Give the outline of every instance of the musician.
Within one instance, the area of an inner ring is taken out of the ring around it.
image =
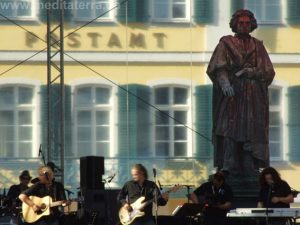
[[[163,206],[167,204],[168,198],[168,193],[161,194],[157,186],[154,182],[148,180],[148,174],[146,168],[141,164],[135,164],[131,170],[132,180],[127,182],[123,187],[119,193],[117,198],[121,205],[130,212],[132,209],[131,204],[135,202],[139,198],[143,196],[145,197],[145,201],[151,201],[144,209],[145,215],[142,217],[138,218],[134,221],[132,225],[154,225],[152,210],[153,203],[157,198],[157,205]]]
[[[294,200],[291,189],[287,182],[281,179],[280,175],[276,169],[272,167],[267,167],[261,172],[260,179],[260,190],[258,204],[257,206],[260,208],[262,207],[271,208],[289,208],[291,202],[292,204]],[[270,224],[282,225],[286,223],[286,219],[270,219]]]
[[[20,216],[19,217],[19,212],[18,208],[21,207],[21,202],[18,197],[21,193],[27,189],[30,181],[32,177],[31,178],[29,171],[27,170],[23,170],[19,176],[19,184],[10,186],[9,191],[8,191],[5,203],[12,211],[12,212],[17,213],[17,215],[12,217],[11,222],[13,224],[23,224],[23,223]]]
[[[204,183],[191,194],[190,197],[193,203],[199,203],[204,205],[203,212],[203,225],[223,225],[227,224],[227,220],[226,215],[231,206],[233,195],[231,187],[225,183],[225,178],[223,172],[216,172],[212,177],[211,181]]]
[[[39,177],[39,181],[23,192],[19,195],[19,199],[24,203],[30,206],[36,213],[41,209],[39,205],[34,204],[29,197],[32,196],[40,197],[41,198],[46,196],[50,196],[54,202],[55,201],[66,200],[64,189],[62,185],[57,185],[57,183],[53,181],[54,177],[54,174],[51,168],[47,166],[43,166],[38,169]],[[61,214],[58,208],[51,208],[51,216],[45,216],[33,224],[38,225],[58,225],[59,223],[58,221]]]

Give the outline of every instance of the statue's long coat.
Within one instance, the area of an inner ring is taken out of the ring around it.
[[[237,142],[249,142],[253,143],[252,156],[261,161],[266,167],[269,163],[269,151],[268,147],[269,135],[269,114],[268,87],[271,83],[275,75],[273,67],[266,50],[262,42],[252,37],[251,36],[248,49],[244,48],[242,40],[235,36],[222,36],[211,58],[207,71],[207,73],[213,83],[213,139],[215,143],[215,166],[222,167],[224,153],[224,149],[216,148],[216,144],[218,137],[228,137]],[[226,71],[229,80],[235,92],[235,97],[225,97],[218,82],[218,70]],[[246,76],[237,77],[233,74],[246,67],[254,67],[257,73],[255,77],[251,78]]]

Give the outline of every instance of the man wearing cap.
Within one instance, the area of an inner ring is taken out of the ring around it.
[[[13,216],[11,220],[11,223],[14,224],[23,224],[21,218],[18,214],[18,208],[21,207],[21,202],[18,198],[18,197],[21,193],[27,189],[28,189],[28,185],[32,177],[31,178],[29,171],[27,170],[23,170],[25,171],[22,171],[19,177],[19,179],[20,183],[16,185],[12,185],[9,189],[7,196],[6,204],[12,211],[17,213],[17,216]]]

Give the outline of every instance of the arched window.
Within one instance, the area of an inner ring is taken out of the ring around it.
[[[284,147],[283,140],[283,117],[282,108],[283,106],[282,101],[283,103],[282,96],[283,87],[273,85],[269,87],[269,137],[270,159],[273,160],[282,160],[283,158],[283,145]]]
[[[155,110],[154,117],[154,148],[155,150],[154,155],[156,156],[183,157],[189,156],[189,137],[189,130],[183,125],[189,125],[190,121],[189,117],[190,105],[190,89],[185,86],[170,85],[166,86],[160,86],[154,87],[154,105],[161,111]]]
[[[1,85],[0,88],[0,153],[1,157],[31,157],[33,152],[35,136],[36,124],[36,116],[34,116],[36,108],[34,101],[35,98],[34,89],[32,86],[21,85],[15,84],[17,85]]]
[[[112,148],[112,138],[113,126],[112,122],[113,118],[112,113],[112,108],[113,103],[112,96],[112,88],[108,86],[93,84],[91,85],[80,85],[75,88],[74,104],[75,114],[74,122],[75,128],[74,132],[75,148],[75,155],[80,157],[81,156],[92,154],[93,155],[110,156]]]

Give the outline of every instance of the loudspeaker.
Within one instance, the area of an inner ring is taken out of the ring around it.
[[[104,173],[104,157],[92,156],[86,156],[80,158],[80,185],[82,189],[98,189],[102,190],[104,189],[104,185],[102,181],[102,176]]]

